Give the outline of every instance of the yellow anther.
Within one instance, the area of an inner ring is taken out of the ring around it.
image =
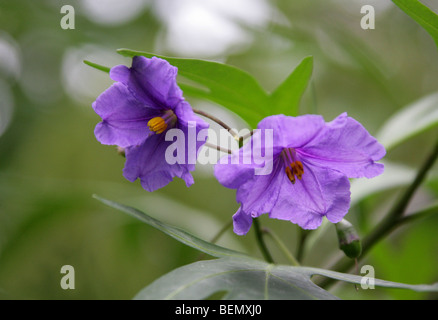
[[[165,131],[167,127],[167,124],[165,120],[161,117],[155,117],[148,121],[148,123],[149,129],[157,134],[159,134]]]

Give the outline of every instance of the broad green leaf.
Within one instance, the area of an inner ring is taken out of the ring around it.
[[[111,68],[94,63],[86,60],[82,61],[89,66],[90,66],[98,70],[102,71],[106,73],[109,73]]]
[[[273,115],[274,114],[283,114],[291,116],[297,116],[299,113],[299,107],[300,101],[307,87],[312,74],[313,66],[313,57],[310,56],[303,59],[300,63],[287,78],[269,97]]]
[[[223,299],[256,300],[272,300],[297,299],[301,300],[330,299],[338,298],[314,284],[311,280],[312,275],[319,275],[351,283],[361,284],[362,276],[346,274],[315,268],[286,266],[270,264],[250,258],[222,258],[218,259],[196,262],[176,269],[158,279],[137,294],[134,299],[155,300],[181,300],[194,300],[204,299],[215,293],[225,291],[226,293]],[[413,285],[398,283],[375,279],[375,286],[410,289],[417,291],[438,291],[438,283],[433,285]]]
[[[145,52],[122,49],[117,50],[121,55],[129,57],[140,56],[150,57],[155,56],[166,60],[171,64],[177,67],[179,75],[193,82],[193,84],[182,82],[181,87],[185,94],[215,102],[227,108],[241,117],[252,127],[255,127],[260,120],[269,114],[268,95],[252,76],[244,71],[232,66],[216,62],[194,59],[166,57]]]
[[[392,148],[413,136],[438,125],[438,93],[434,93],[423,98],[411,104],[394,114],[382,127],[376,136],[379,142],[383,144],[387,150]]]
[[[314,284],[306,273],[295,272],[293,268],[282,267],[252,259],[224,259],[206,260],[193,263],[174,270],[160,278],[139,292],[134,299],[141,300],[197,300],[204,299],[215,293],[227,291],[223,299],[232,300],[270,300],[297,299],[304,300],[327,299],[336,299],[336,297]]]
[[[232,256],[237,257],[247,257],[245,254],[216,245],[201,239],[181,229],[162,222],[134,208],[112,201],[103,198],[95,195],[93,197],[105,204],[109,206],[124,212],[161,231],[186,245],[208,254],[215,257],[228,257]]]
[[[419,24],[432,36],[438,46],[438,16],[430,9],[417,0],[392,0],[395,4]]]

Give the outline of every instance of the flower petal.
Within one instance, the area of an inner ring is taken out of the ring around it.
[[[351,178],[365,177],[370,178],[377,176],[383,172],[383,164],[374,163],[383,157],[386,152],[383,146],[373,137],[368,132],[360,123],[343,113],[331,122],[328,123],[309,143],[295,150],[309,162],[316,166],[324,167],[328,167],[342,172]]]
[[[215,166],[215,176],[221,184],[228,188],[236,189],[256,175],[267,175],[271,174],[274,166],[275,159],[279,157],[275,156],[275,151],[269,152],[268,148],[272,148],[272,141],[268,141],[265,130],[256,130],[252,136],[250,141],[245,144],[242,148],[233,151],[232,154],[222,157]]]
[[[193,169],[190,165],[180,164],[170,164],[166,161],[165,156],[166,149],[173,143],[170,141],[165,141],[165,136],[161,134],[156,134],[147,139],[139,146],[130,147],[126,149],[126,161],[123,173],[126,179],[133,182],[140,177],[142,187],[146,190],[151,192],[163,187],[173,180],[174,176],[184,179],[188,187],[193,183],[193,178],[189,171]]]
[[[273,129],[273,147],[287,148],[291,147],[296,148],[305,145],[310,141],[324,128],[325,124],[323,117],[318,115],[305,115],[296,117],[292,117],[281,115],[275,115],[264,118],[258,125],[257,128],[265,130],[268,129]]]
[[[150,59],[140,56],[135,56],[133,60],[131,69],[122,65],[112,68],[110,72],[110,76],[113,80],[118,81],[126,85],[135,97],[151,108],[160,109],[174,109],[177,104],[183,99],[181,91],[176,82],[177,68],[171,65],[165,60],[154,57]]]
[[[115,83],[100,95],[92,105],[96,113],[104,120],[96,126],[95,133],[97,140],[103,144],[112,145],[116,145],[123,147],[140,144],[147,137],[150,132],[147,125],[148,120],[153,117],[156,113],[134,97],[127,88],[126,86],[120,83]]]
[[[152,135],[139,146],[133,146],[126,149],[126,162],[124,170],[124,174],[125,178],[132,182],[139,178],[144,189],[148,191],[154,191],[168,184],[175,176],[183,179],[188,187],[194,183],[194,181],[190,171],[195,170],[196,156],[200,148],[206,141],[188,141],[192,138],[196,138],[198,133],[203,126],[197,124],[192,126],[172,129],[179,132],[181,139],[174,141],[166,141],[166,133]],[[166,151],[169,147],[171,151],[174,150],[184,152],[184,156],[180,162],[170,163],[166,157]],[[193,149],[190,147],[193,143]],[[191,129],[192,133],[188,133]],[[193,155],[189,154],[193,151]]]
[[[254,175],[252,179],[241,185],[237,190],[236,198],[237,202],[241,203],[242,210],[254,217],[258,217],[262,214],[270,212],[276,204],[279,195],[282,188],[282,180],[283,172],[280,170],[282,166],[281,162],[278,158],[274,165],[272,173],[268,175]]]
[[[340,221],[349,210],[350,200],[350,184],[348,178],[340,172],[326,168],[321,168],[303,163],[304,167],[304,173],[301,180],[297,180],[293,185],[288,179],[286,174],[281,175],[282,181],[277,182],[282,184],[282,188],[275,205],[270,213],[270,217],[285,220],[289,220],[294,223],[305,229],[316,229],[321,224],[323,216],[327,217],[329,221],[336,223]]]
[[[244,235],[250,230],[252,223],[252,216],[246,213],[240,208],[239,208],[237,212],[233,215],[233,231],[238,235]]]

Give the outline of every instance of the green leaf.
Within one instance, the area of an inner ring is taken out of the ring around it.
[[[433,38],[438,46],[438,16],[430,9],[417,0],[392,0],[395,4],[426,30]]]
[[[383,144],[387,150],[388,150],[394,147],[413,136],[425,131],[438,125],[438,93],[434,93],[423,98],[411,104],[394,114],[382,127],[376,136],[379,142]]]
[[[111,207],[124,212],[161,231],[186,245],[208,254],[215,257],[247,257],[246,254],[229,249],[210,243],[195,236],[179,228],[169,225],[151,217],[137,209],[112,201],[103,198],[93,194],[94,198]]]
[[[98,70],[102,71],[106,73],[109,73],[111,68],[94,63],[86,60],[82,61],[89,66],[90,66]]]
[[[149,58],[155,56],[166,60],[171,64],[177,67],[179,75],[191,81],[190,83],[180,82],[181,88],[185,94],[215,102],[227,108],[241,117],[252,127],[255,127],[260,120],[269,115],[268,95],[253,77],[244,71],[232,66],[216,62],[202,60],[182,58],[174,58],[157,55],[145,52],[122,49],[116,51],[124,56],[130,57],[139,56],[144,56]]]
[[[299,272],[292,268],[282,267],[252,259],[231,259],[223,258],[196,262],[174,270],[160,278],[139,292],[134,299],[141,300],[195,300],[204,299],[215,293],[226,291],[227,293],[224,299],[237,300],[248,300],[317,299],[337,299],[333,295],[315,285],[307,274]]]
[[[297,116],[299,113],[299,107],[300,101],[307,87],[312,74],[313,66],[313,57],[310,56],[303,59],[300,63],[287,78],[269,97],[272,110],[272,114],[283,114],[291,116]]]
[[[311,280],[312,275],[319,275],[356,284],[361,284],[362,276],[346,274],[315,268],[287,266],[270,264],[250,258],[223,258],[213,260],[199,261],[174,270],[155,281],[137,294],[134,299],[157,300],[183,299],[192,300],[204,299],[215,293],[226,291],[225,299],[256,300],[273,300],[296,299],[302,300],[327,299],[336,299],[338,298],[314,284]],[[410,289],[417,291],[438,291],[438,284],[430,285],[414,285],[404,284],[375,279],[375,286]]]

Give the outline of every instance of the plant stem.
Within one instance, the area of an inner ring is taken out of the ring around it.
[[[298,230],[299,236],[298,243],[298,247],[296,255],[297,260],[301,262],[302,262],[303,257],[304,253],[305,244],[307,237],[308,236],[310,232],[309,230],[305,230],[299,227],[299,232]]]
[[[219,231],[210,241],[212,244],[216,243],[219,239],[233,224],[233,220],[231,218]]]
[[[270,236],[271,238],[276,244],[283,253],[285,256],[293,266],[300,266],[299,262],[297,260],[291,253],[287,248],[286,246],[277,235],[267,228],[263,228],[262,231],[263,232]]]
[[[220,238],[233,224],[233,220],[231,218],[227,223],[222,226],[222,227],[210,241],[210,243],[215,244]],[[201,253],[200,253],[197,259],[198,261],[203,259],[206,254],[203,252]]]
[[[233,137],[236,141],[240,141],[241,137],[229,126],[221,120],[216,117],[205,112],[204,111],[192,108],[193,112],[197,114],[201,115],[217,123],[228,131]]]
[[[232,151],[226,148],[219,146],[214,145],[208,142],[206,142],[205,145],[207,147],[218,150],[219,151],[230,154],[232,153]]]
[[[269,263],[274,263],[274,261],[263,239],[263,235],[262,232],[258,218],[253,218],[253,223],[255,228],[255,232],[257,243],[262,254],[265,260]]]
[[[402,217],[412,197],[425,178],[428,172],[432,167],[438,155],[438,140],[436,145],[419,170],[413,182],[406,190],[392,208],[384,219],[362,242],[362,254],[358,259],[362,259],[369,250],[377,243],[391,232],[398,226],[406,221],[406,219],[413,220],[414,218]],[[354,265],[354,261],[350,259],[347,260],[344,258],[341,259],[331,267],[328,269],[346,273]],[[325,279],[318,285],[323,286],[327,286],[333,283],[333,279]]]

